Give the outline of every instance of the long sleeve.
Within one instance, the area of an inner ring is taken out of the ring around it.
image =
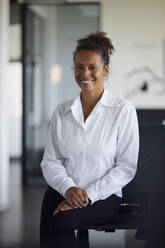
[[[58,111],[58,109],[56,109],[53,113],[50,124],[49,133],[48,132],[47,142],[41,164],[42,172],[45,179],[48,184],[49,185],[56,190],[63,196],[64,196],[67,189],[71,187],[76,185],[71,177],[68,176],[66,169],[64,165],[64,159],[60,151],[60,141],[58,138],[60,132],[61,126],[60,119]]]
[[[96,181],[87,188],[86,191],[92,203],[100,199],[104,199],[113,194],[116,193],[132,180],[135,175],[137,167],[138,154],[139,150],[139,131],[136,110],[132,104],[126,104],[120,117],[117,133],[115,165],[101,178]]]

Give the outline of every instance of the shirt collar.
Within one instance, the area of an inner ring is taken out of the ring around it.
[[[71,100],[69,104],[66,105],[64,112],[65,115],[66,113],[71,111],[72,106],[77,105],[79,103],[81,103],[80,96],[82,94],[79,93],[75,99]]]
[[[96,113],[99,113],[101,111],[102,107],[110,107],[111,96],[110,91],[111,90],[109,90],[105,88],[104,87],[104,91],[100,99],[96,105],[95,108]]]
[[[111,107],[112,94],[111,93],[109,89],[105,88],[104,87],[104,91],[101,97],[101,98],[97,104],[97,112],[99,112],[100,108],[100,106]],[[69,111],[71,111],[71,108],[76,105],[81,104],[81,98],[80,100],[81,95],[81,91],[73,101],[71,101],[71,103],[67,105],[65,109],[64,114],[68,112]]]
[[[106,107],[110,107],[111,106],[110,101],[111,103],[111,95],[110,90],[109,90],[106,88],[105,88],[102,96],[100,100],[100,105],[102,105]]]

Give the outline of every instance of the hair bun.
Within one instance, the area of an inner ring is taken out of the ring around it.
[[[100,52],[100,53],[105,64],[109,64],[109,55],[111,55],[114,51],[115,50],[112,44],[112,43],[111,39],[107,37],[107,33],[106,33],[102,31],[97,31],[95,32],[90,34],[83,38],[78,40],[77,43],[76,51],[74,53],[74,57],[75,59],[75,54],[80,50],[91,50]]]

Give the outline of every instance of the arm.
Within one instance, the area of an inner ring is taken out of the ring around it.
[[[56,190],[64,197],[65,197],[65,193],[69,188],[74,186],[77,187],[72,178],[68,176],[64,163],[64,159],[60,151],[60,141],[58,140],[58,136],[60,132],[61,128],[61,123],[60,116],[57,108],[53,113],[51,120],[50,125],[47,141],[42,162],[41,161],[41,166],[44,178],[48,184],[49,185]]]
[[[124,107],[123,112],[120,117],[121,117],[119,123],[117,135],[117,145],[116,152],[115,163],[113,168],[109,170],[107,174],[86,189],[86,191],[92,203],[100,199],[105,199],[114,193],[116,193],[132,180],[135,175],[137,167],[138,154],[139,148],[139,132],[136,111],[133,105],[129,104]]]

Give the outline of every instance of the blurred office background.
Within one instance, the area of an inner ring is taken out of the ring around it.
[[[60,103],[76,96],[79,90],[74,81],[72,53],[74,51],[77,39],[91,32],[98,30],[104,30],[112,40],[116,50],[110,62],[110,77],[106,83],[113,93],[130,100],[136,105],[140,124],[165,125],[165,0],[148,0],[144,1],[130,0],[102,0],[98,1],[86,0],[77,1],[43,0],[0,0],[0,6],[0,244],[0,248],[15,247],[20,248],[29,247],[38,248],[40,207],[46,185],[41,173],[40,164],[48,130],[50,117],[53,109]],[[90,231],[91,247],[96,247],[103,238],[108,247],[116,247],[127,248],[134,247],[143,248],[146,242],[135,240],[133,231],[118,231],[114,233],[107,234]]]

